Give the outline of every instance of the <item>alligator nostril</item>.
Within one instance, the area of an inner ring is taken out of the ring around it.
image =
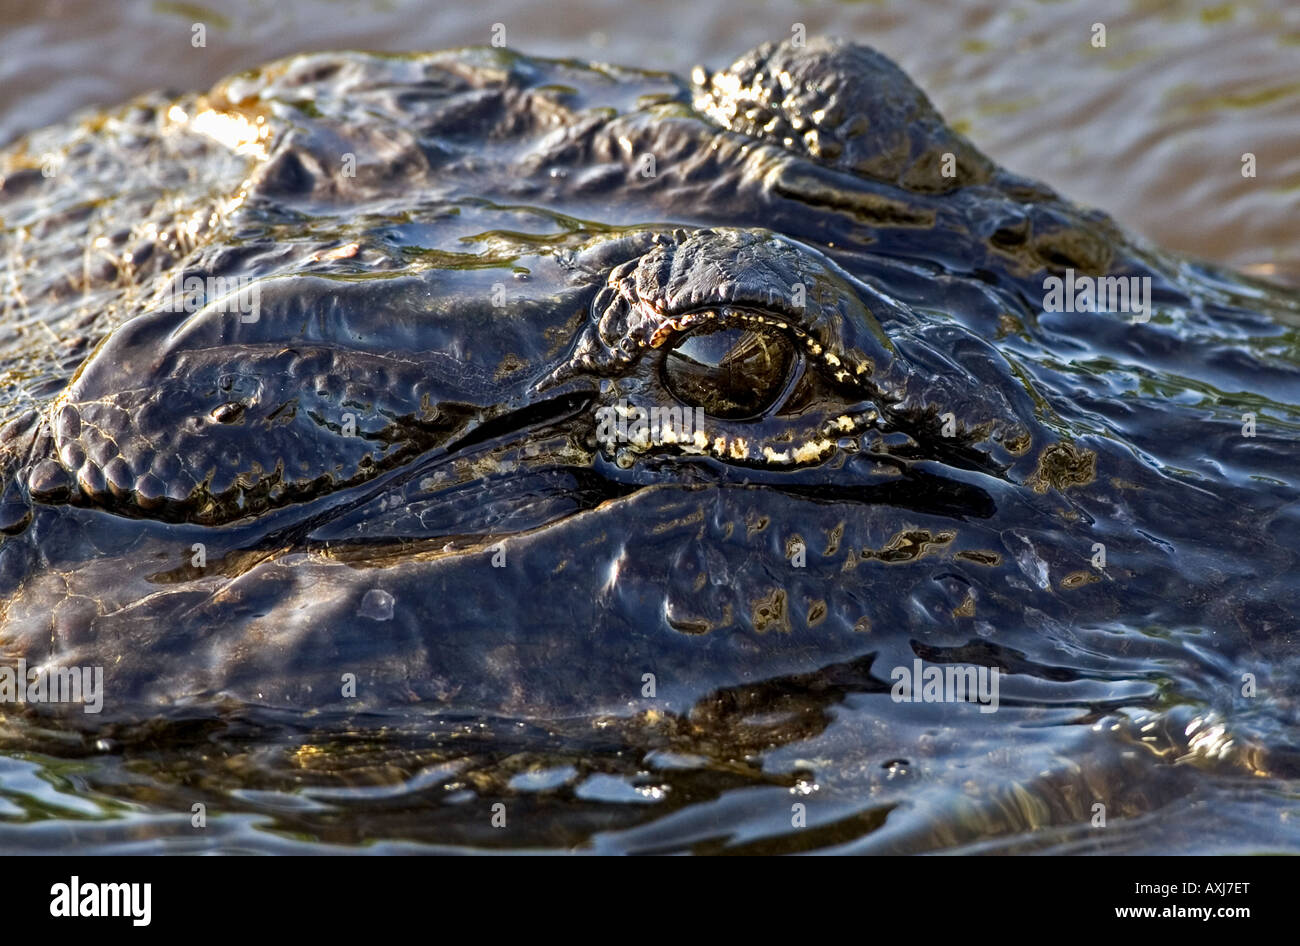
[[[242,403],[236,402],[229,402],[216,408],[211,412],[210,417],[216,422],[224,424],[232,424],[238,422],[242,417],[244,413],[245,407]]]
[[[1029,237],[1029,227],[1027,219],[1022,218],[1015,222],[1003,224],[991,235],[990,240],[996,246],[1007,248],[1023,245]]]

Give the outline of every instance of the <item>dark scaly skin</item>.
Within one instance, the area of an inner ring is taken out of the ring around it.
[[[5,171],[5,245],[19,247],[18,218],[49,245],[93,247],[96,229],[58,203],[70,177],[96,181],[131,231],[80,269],[55,257],[22,279],[65,351],[8,334],[0,353],[12,375],[1,416],[0,650],[34,661],[107,664],[113,718],[134,720],[176,704],[338,709],[341,672],[363,680],[355,709],[410,707],[537,719],[665,713],[682,748],[726,757],[820,733],[828,704],[887,689],[888,669],[914,659],[984,663],[1021,675],[1015,704],[1092,721],[1125,707],[1195,706],[1233,720],[1233,765],[1288,772],[1290,709],[1241,713],[1236,677],[1247,668],[1276,696],[1295,675],[1287,647],[1297,624],[1296,365],[1269,348],[1298,317],[1295,295],[1157,253],[1040,185],[998,168],[946,125],[900,70],[863,46],[764,46],[725,71],[693,80],[474,50],[397,58],[319,55],[285,61],[196,97],[96,133],[90,155],[49,183]],[[599,407],[674,405],[662,361],[679,339],[709,324],[783,333],[797,351],[796,383],[760,418],[708,421],[702,443],[618,444],[597,437]],[[200,160],[180,209],[151,202],[111,158],[149,141],[152,154],[207,154],[212,115],[268,129],[255,147]],[[1152,278],[1157,314],[1143,326],[1117,314],[1042,313],[1043,278],[1065,270]],[[255,322],[211,299],[195,311],[167,311],[162,284],[192,276],[246,280],[261,293]],[[807,714],[753,737],[728,714],[775,699],[773,692],[804,694]],[[958,731],[1010,739],[996,714]],[[1240,436],[1242,405],[1259,413],[1258,437]],[[641,747],[668,738],[632,727],[622,737]],[[1205,751],[1171,734],[1170,758]],[[656,699],[640,696],[643,672],[659,679]],[[1077,798],[1061,818],[1088,817]],[[1109,564],[1088,564],[1099,541]],[[1115,762],[1107,741],[1088,751]]]

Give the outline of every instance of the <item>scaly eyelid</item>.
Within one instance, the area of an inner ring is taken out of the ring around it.
[[[654,331],[648,341],[651,348],[662,349],[703,325],[712,324],[719,328],[745,328],[783,331],[790,335],[790,341],[797,349],[806,336],[785,317],[767,314],[754,309],[725,306],[696,309],[665,317],[663,321]]]

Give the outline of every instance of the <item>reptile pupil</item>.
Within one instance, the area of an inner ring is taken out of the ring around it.
[[[663,378],[668,390],[683,403],[703,409],[706,414],[723,419],[741,419],[755,417],[770,409],[786,388],[795,355],[792,343],[781,333],[735,328],[717,328],[692,332],[674,345],[663,360]]]

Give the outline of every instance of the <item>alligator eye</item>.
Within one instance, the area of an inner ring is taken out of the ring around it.
[[[676,344],[665,356],[662,370],[664,382],[671,393],[684,403],[702,408],[707,414],[724,419],[748,418],[760,415],[772,406],[785,390],[795,356],[794,347],[784,334],[740,328],[721,328],[692,332]]]

